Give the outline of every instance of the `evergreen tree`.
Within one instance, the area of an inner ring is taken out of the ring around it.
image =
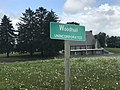
[[[59,17],[55,14],[56,13],[51,10],[48,14],[45,21],[45,28],[44,26],[45,30],[45,34],[44,35],[46,39],[44,41],[45,45],[44,43],[45,50],[43,50],[47,53],[45,54],[52,55],[57,55],[60,50],[63,50],[63,42],[64,44],[63,40],[51,40],[50,37],[50,22],[58,22],[59,21],[58,18]],[[46,50],[46,48],[47,48],[47,49]]]
[[[45,45],[44,40],[46,39],[45,34],[45,27],[44,29],[45,25],[45,18],[47,17],[48,13],[48,11],[42,7],[38,7],[40,8],[36,9],[35,16],[36,14],[36,24],[37,26],[36,27],[37,31],[36,29],[37,34],[36,32],[37,36],[36,39],[37,37],[37,49],[40,53],[41,51],[41,56],[43,56],[45,47],[43,46]]]
[[[7,57],[9,57],[9,53],[13,50],[15,42],[15,36],[12,24],[11,25],[11,20],[5,15],[4,15],[1,22],[0,29],[0,52],[3,53],[7,53]]]
[[[26,9],[25,11],[26,12],[22,14],[24,15],[20,18],[21,22],[19,23],[18,24],[19,35],[18,38],[18,48],[19,52],[26,53],[24,52],[29,52],[31,56],[32,56],[36,49],[35,42],[36,44],[36,30],[35,19],[35,15],[34,11],[33,11],[29,8],[30,9]]]
[[[55,40],[51,40],[50,37],[50,22],[58,22],[58,18],[56,14],[51,10],[52,11],[48,11],[42,7],[38,8],[40,9],[36,9],[36,15],[37,21],[36,19],[37,23],[38,27],[37,25],[38,30],[37,28],[38,32],[37,30],[38,34],[37,32],[38,36],[37,34],[38,38],[37,36],[38,44],[37,43],[38,47],[38,48],[41,53],[42,57],[44,55],[54,55],[58,54],[58,51],[62,49],[63,49],[63,43],[61,41]]]
[[[31,54],[32,55],[35,51],[40,52],[42,56],[47,54],[48,55],[53,55],[57,54],[60,49],[61,51],[61,47],[63,48],[61,44],[61,41],[55,40],[51,40],[50,37],[50,23],[51,21],[56,22],[58,21],[58,17],[57,16],[52,10],[50,11],[48,11],[42,7],[41,7],[37,9],[36,10],[35,12],[30,9],[30,8],[25,11],[25,13],[23,13],[23,17],[20,18],[21,22],[19,23],[18,24],[19,35],[18,40],[18,50],[21,52],[30,52]]]

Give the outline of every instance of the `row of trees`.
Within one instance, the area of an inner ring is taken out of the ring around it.
[[[52,41],[49,37],[50,29],[50,22],[58,22],[59,20],[57,15],[52,10],[50,11],[42,7],[40,7],[34,11],[30,9],[31,8],[25,10],[25,11],[20,18],[20,22],[17,24],[18,30],[14,30],[13,26],[12,25],[11,21],[5,14],[3,17],[1,21],[0,28],[0,52],[3,53],[7,53],[7,57],[9,57],[9,53],[13,51],[20,52],[20,53],[24,53],[29,52],[31,56],[35,52],[40,52],[42,56],[45,55],[55,55],[57,54],[59,50],[63,49],[63,41],[53,40]],[[17,32],[19,33],[14,33]]]
[[[120,48],[120,37],[116,36],[110,36],[112,37],[107,36],[106,39],[107,37],[106,43],[107,41],[107,47],[116,48]]]
[[[105,47],[114,48],[120,48],[120,37],[118,36],[110,36],[105,34],[107,33],[101,32],[100,33],[95,35],[95,37],[100,43],[101,47]]]

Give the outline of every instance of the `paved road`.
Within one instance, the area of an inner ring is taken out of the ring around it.
[[[38,61],[36,60],[0,60],[1,63],[8,62],[8,63],[13,62],[21,62],[34,61]]]
[[[104,54],[106,55],[102,55],[105,56],[120,56],[120,54]]]
[[[6,59],[8,60],[0,60],[1,64],[3,62],[11,63],[9,62],[22,62],[33,61],[37,61],[39,59],[32,59],[26,60],[28,59],[24,60],[26,59],[22,60],[10,60]],[[116,56],[120,56],[120,54],[106,54],[102,55],[94,55],[82,56],[83,57],[101,57],[105,56],[109,57],[114,56],[112,57]],[[44,60],[46,59],[42,59],[40,60]],[[47,60],[48,60],[48,59],[47,58]]]

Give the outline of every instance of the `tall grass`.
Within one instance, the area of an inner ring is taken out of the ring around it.
[[[64,60],[62,59],[57,59],[57,58],[53,60],[48,60],[29,62],[24,62],[6,63],[0,63],[0,90],[64,90],[64,66]],[[120,88],[120,57],[96,57],[92,58],[72,58],[71,61],[71,86],[72,90],[119,90]]]

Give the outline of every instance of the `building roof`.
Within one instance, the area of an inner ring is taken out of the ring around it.
[[[96,40],[93,35],[92,32],[93,31],[86,31],[86,41],[70,41],[70,45],[72,46],[73,45],[95,45],[96,41]]]

